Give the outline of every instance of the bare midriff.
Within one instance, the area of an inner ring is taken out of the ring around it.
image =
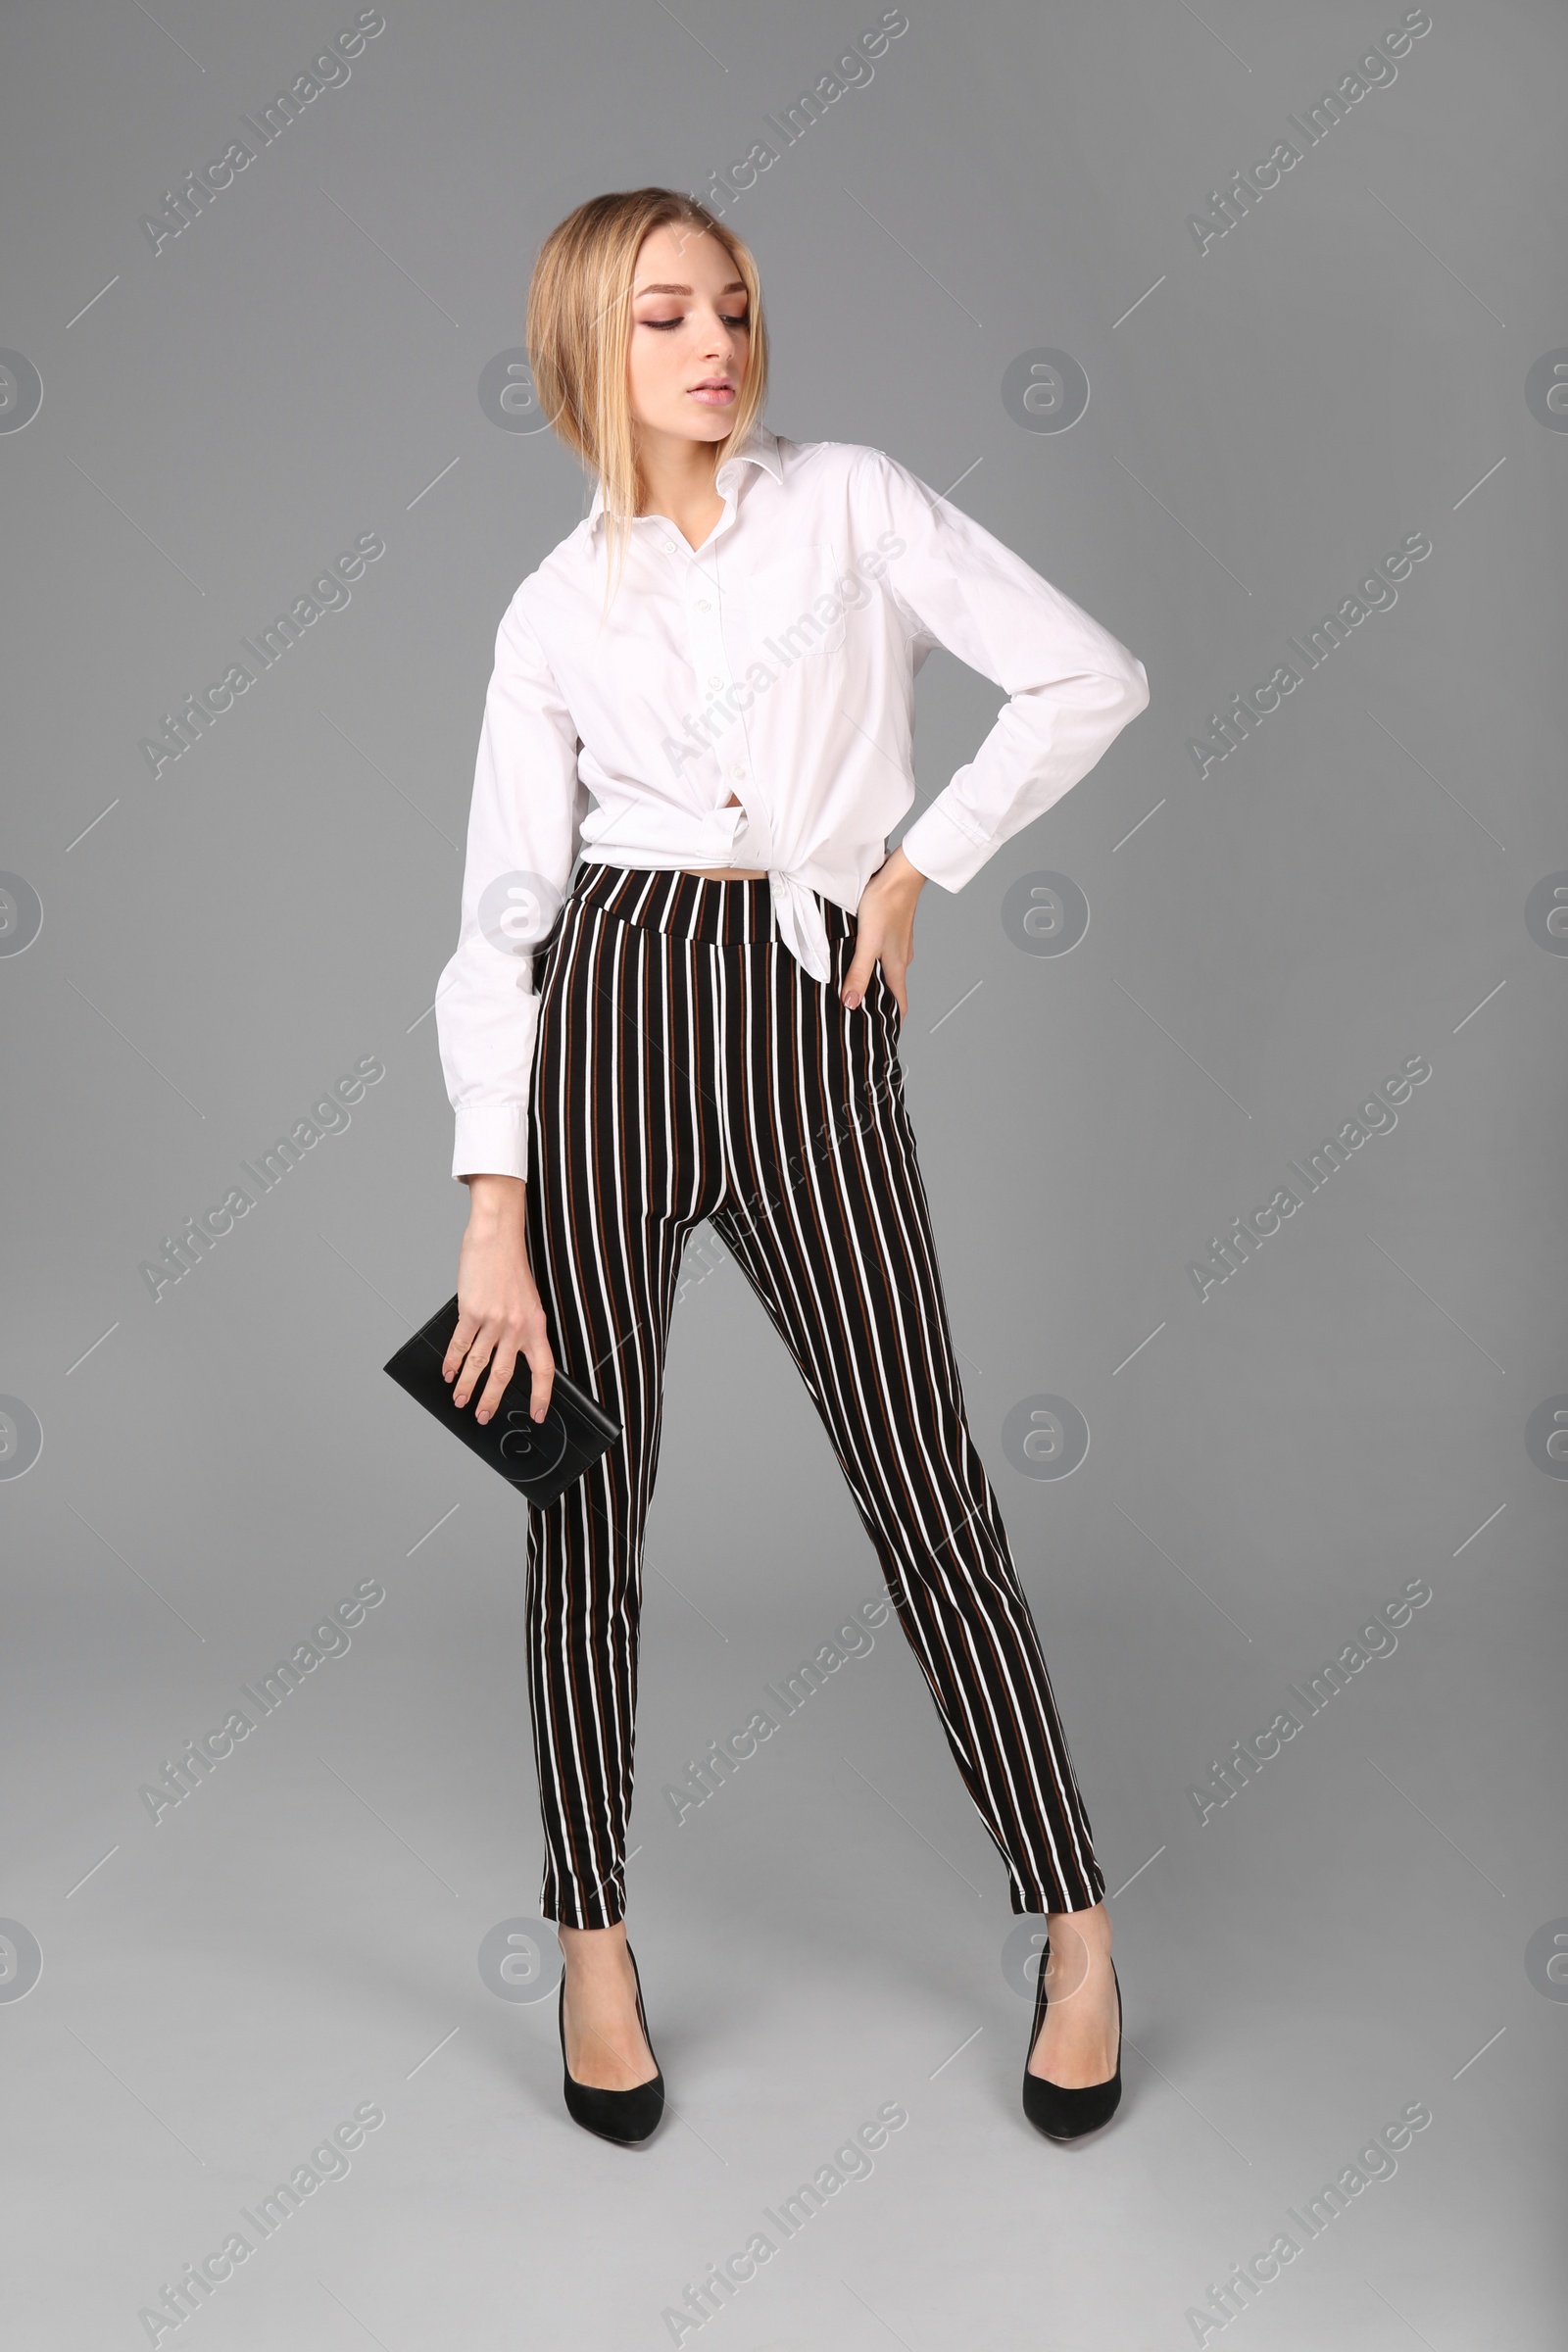
[[[718,880],[747,879],[766,879],[766,870],[730,867],[720,869],[681,869],[701,877]],[[737,795],[732,794],[726,803],[725,807],[738,807],[742,805]]]

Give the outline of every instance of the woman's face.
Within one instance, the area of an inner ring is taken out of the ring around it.
[[[649,233],[641,245],[634,270],[632,326],[629,351],[629,391],[633,416],[645,431],[710,443],[729,434],[750,357],[750,318],[746,290],[728,251],[712,233],[697,224],[667,223]]]

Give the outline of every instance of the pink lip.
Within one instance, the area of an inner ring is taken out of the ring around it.
[[[714,382],[701,384],[692,388],[690,396],[708,405],[721,405],[735,398],[734,386]]]

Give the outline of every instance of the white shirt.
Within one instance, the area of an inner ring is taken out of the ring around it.
[[[980,747],[909,827],[901,846],[917,869],[952,892],[1084,776],[1150,698],[1146,669],[1114,637],[995,537],[880,450],[849,443],[796,443],[759,426],[714,476],[725,511],[699,551],[660,514],[636,517],[609,620],[600,627],[608,557],[601,489],[584,520],[520,584],[500,624],[480,739],[468,829],[459,943],[437,985],[436,1015],[442,1064],[457,1123],[453,1173],[527,1174],[529,1084],[538,1017],[531,948],[552,926],[579,857],[636,867],[765,868],[784,943],[816,981],[829,978],[828,945],[813,889],[852,912],[912,801],[913,676],[940,644],[1010,696]]]

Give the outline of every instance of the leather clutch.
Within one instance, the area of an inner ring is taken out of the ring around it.
[[[486,1383],[480,1379],[466,1406],[458,1409],[441,1369],[459,1319],[459,1300],[456,1295],[395,1353],[383,1368],[403,1389],[514,1487],[532,1506],[542,1508],[554,1501],[620,1436],[620,1423],[557,1368],[548,1411],[542,1423],[530,1418],[531,1369],[520,1354],[497,1410],[486,1424],[478,1423],[475,1411]]]

